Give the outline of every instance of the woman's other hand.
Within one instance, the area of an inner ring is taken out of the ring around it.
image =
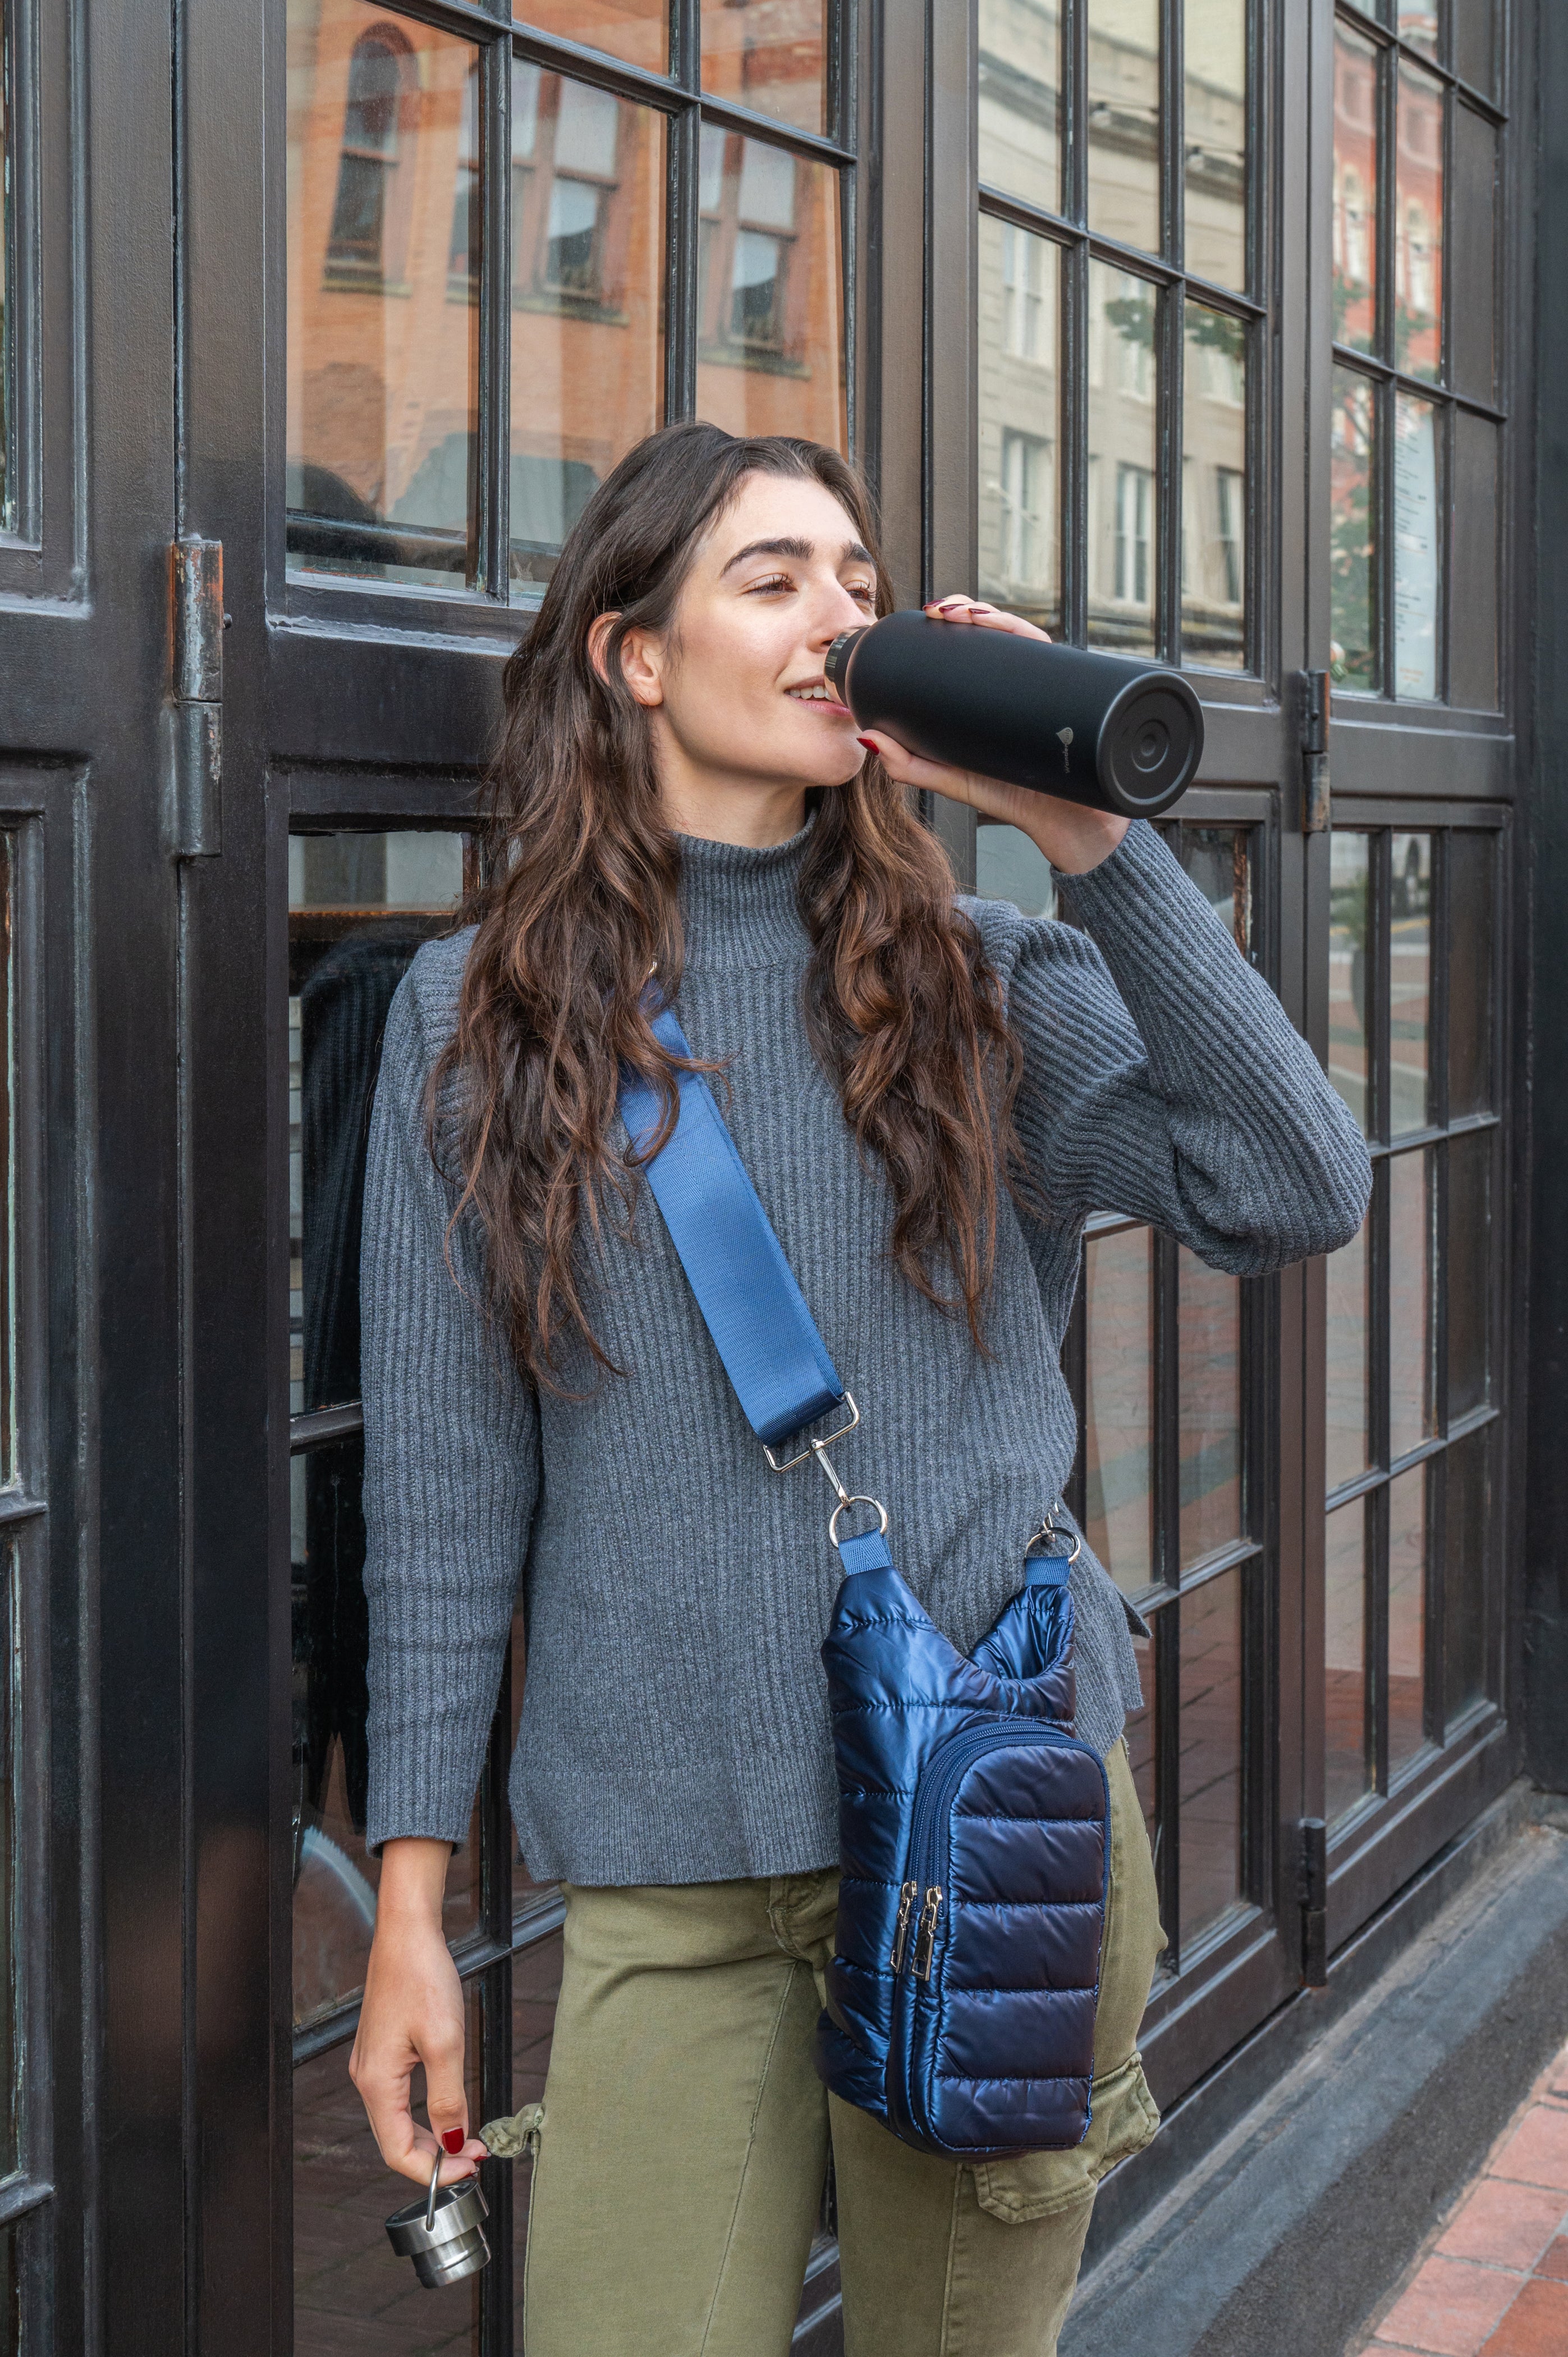
[[[349,2073],[364,2104],[381,2156],[391,2169],[426,2185],[438,2142],[444,2150],[441,2182],[469,2177],[487,2148],[469,2135],[465,2082],[465,2014],[461,1984],[445,1938],[441,1911],[450,1846],[444,1841],[407,1838],[388,1842],[383,1848],[376,1926]],[[418,2064],[424,2066],[429,2129],[417,2126],[411,2113],[411,2082]]]
[[[1013,824],[1025,833],[1061,873],[1080,874],[1101,864],[1119,845],[1130,823],[1124,818],[921,758],[906,750],[882,730],[862,736],[861,743],[879,755],[890,777],[911,789],[932,791],[971,805],[983,816]],[[954,595],[926,606],[928,618],[957,626],[986,628],[1048,642],[1048,635],[1023,619],[967,597]]]

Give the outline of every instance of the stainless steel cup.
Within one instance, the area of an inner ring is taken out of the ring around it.
[[[386,2230],[394,2253],[412,2258],[420,2283],[428,2289],[453,2285],[485,2268],[492,2255],[481,2223],[488,2216],[488,2207],[477,2174],[441,2187],[438,2182],[441,2155],[437,2154],[427,2196],[393,2213],[386,2222]]]

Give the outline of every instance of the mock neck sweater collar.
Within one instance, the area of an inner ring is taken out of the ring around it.
[[[688,967],[752,969],[804,962],[809,945],[797,904],[797,885],[812,829],[810,818],[804,829],[785,843],[761,849],[692,837],[682,837],[682,901]]]

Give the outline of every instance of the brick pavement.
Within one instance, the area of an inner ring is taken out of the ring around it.
[[[1359,2352],[1359,2357],[1568,2357],[1568,2050],[1566,2046],[1542,2075],[1463,2196],[1428,2242]]]

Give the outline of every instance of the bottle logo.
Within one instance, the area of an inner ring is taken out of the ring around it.
[[[1064,776],[1070,776],[1070,748],[1074,740],[1074,730],[1069,726],[1057,732],[1058,739],[1063,748],[1063,763]]]

